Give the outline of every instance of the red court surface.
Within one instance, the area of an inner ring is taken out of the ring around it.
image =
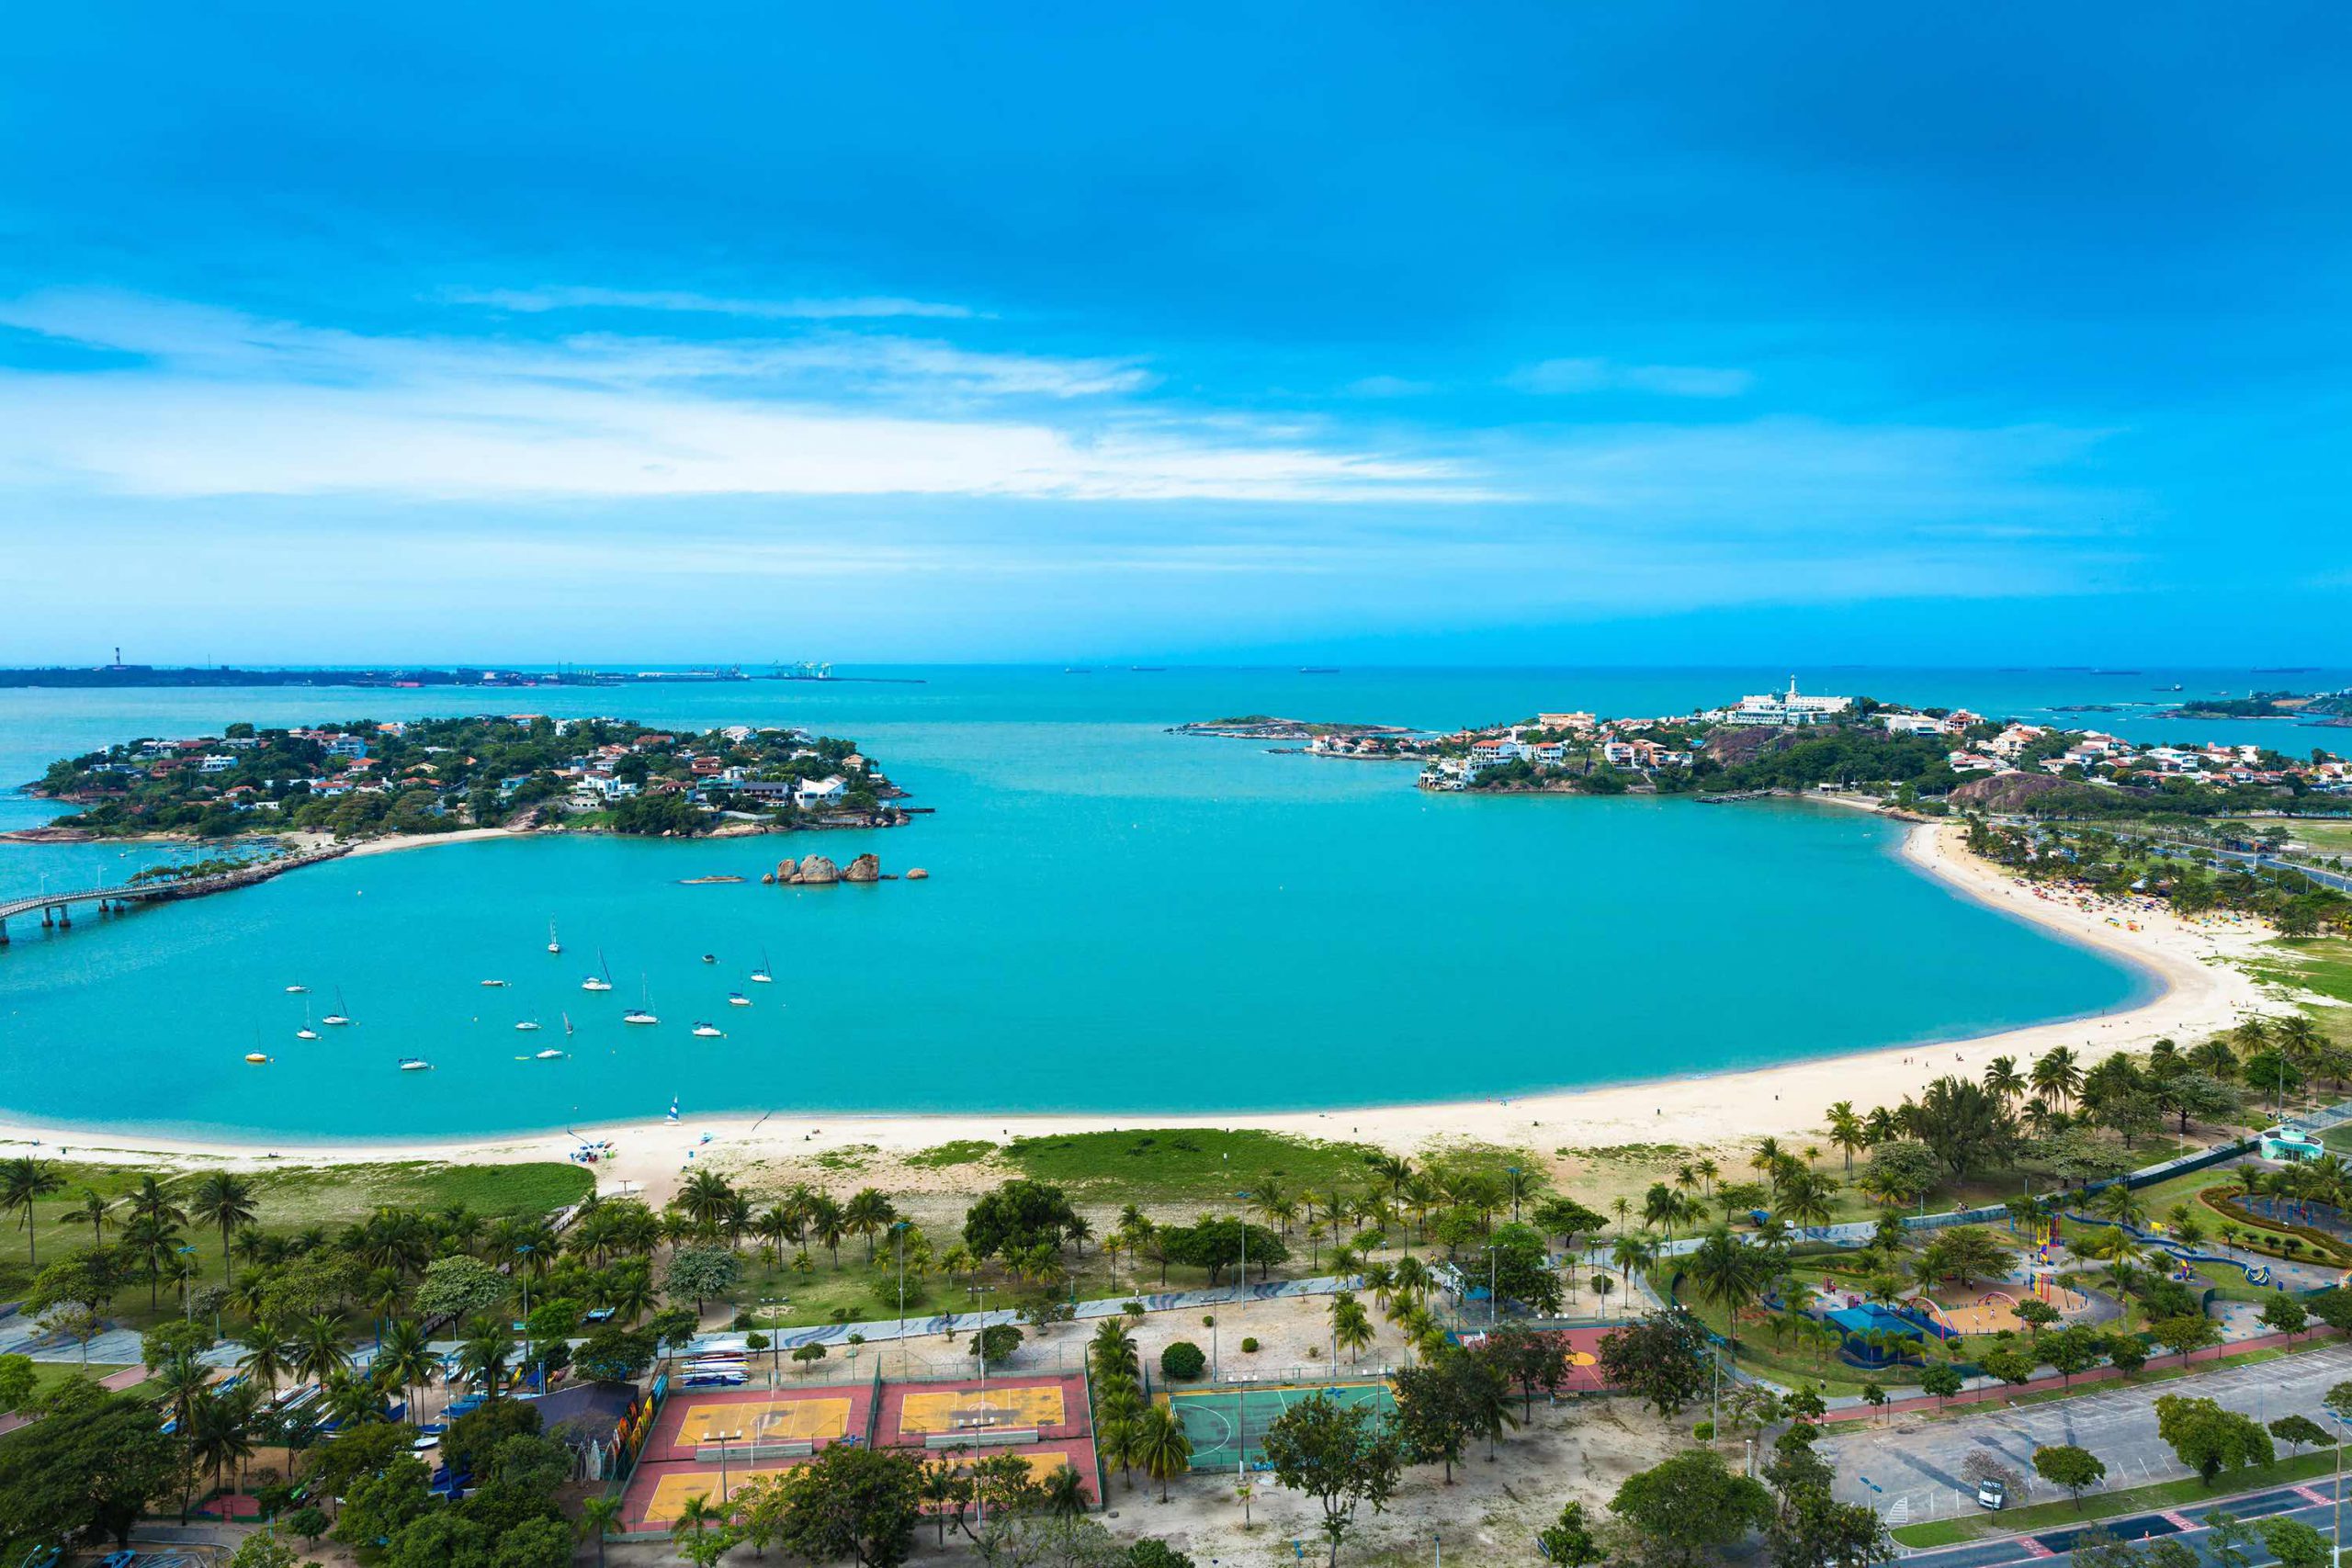
[[[689,1496],[701,1494],[716,1503],[750,1478],[781,1472],[807,1462],[816,1450],[843,1438],[865,1441],[874,1406],[870,1382],[798,1388],[687,1390],[673,1393],[662,1407],[625,1495],[622,1529],[628,1532],[666,1530]],[[723,1470],[715,1450],[721,1445],[729,1451]]]
[[[1599,1358],[1600,1343],[1611,1329],[1600,1327],[1542,1331],[1566,1341],[1568,1356],[1567,1376],[1560,1391],[1565,1393],[1593,1393],[1608,1392]],[[1484,1340],[1484,1333],[1471,1332],[1460,1335],[1460,1344],[1475,1350]]]

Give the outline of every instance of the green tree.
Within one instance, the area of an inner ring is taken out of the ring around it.
[[[2209,1486],[2223,1470],[2273,1462],[2276,1453],[2269,1436],[2252,1417],[2224,1409],[2212,1399],[2163,1394],[2154,1402],[2159,1422],[2159,1434],[2184,1464],[2196,1471]]]
[[[27,1545],[85,1535],[123,1547],[149,1500],[175,1492],[182,1463],[175,1443],[159,1431],[154,1405],[135,1393],[107,1393],[87,1385],[46,1417],[0,1441],[0,1542]]]
[[[2267,1429],[2275,1439],[2288,1442],[2294,1452],[2299,1454],[2301,1447],[2323,1445],[2329,1439],[2327,1430],[2303,1415],[2291,1413],[2269,1422]]]
[[[0,1162],[0,1213],[15,1212],[27,1235],[28,1268],[38,1269],[37,1242],[34,1209],[38,1201],[63,1189],[63,1179],[52,1162],[31,1156],[15,1156]]]
[[[1137,1448],[1137,1462],[1148,1477],[1161,1483],[1160,1502],[1168,1502],[1168,1483],[1189,1467],[1192,1445],[1182,1426],[1166,1404],[1153,1404],[1141,1415]]]
[[[1705,1393],[1712,1381],[1705,1343],[1687,1314],[1661,1311],[1610,1332],[1600,1343],[1600,1359],[1609,1387],[1645,1399],[1662,1416],[1671,1416]]]
[[[514,1289],[507,1277],[477,1258],[460,1253],[435,1259],[427,1266],[413,1297],[413,1309],[426,1320],[449,1318],[462,1321],[504,1303]]]
[[[2332,1556],[2329,1539],[2313,1526],[2291,1519],[2275,1517],[2260,1520],[2256,1529],[2281,1568],[2326,1568]]]
[[[187,1208],[193,1223],[216,1226],[221,1236],[224,1281],[229,1276],[232,1231],[254,1221],[258,1213],[254,1185],[248,1179],[228,1171],[206,1171],[197,1181]]]
[[[1608,1553],[1597,1535],[1582,1502],[1572,1501],[1565,1505],[1557,1520],[1538,1533],[1538,1542],[1546,1562],[1568,1568],[1585,1568],[1602,1562]]]
[[[1270,1427],[1263,1440],[1265,1459],[1281,1486],[1314,1499],[1322,1510],[1322,1533],[1329,1547],[1329,1563],[1336,1568],[1340,1545],[1353,1529],[1358,1507],[1368,1504],[1377,1514],[1394,1494],[1403,1461],[1399,1440],[1392,1424],[1359,1404],[1343,1405],[1320,1393],[1285,1409]]]
[[[1689,1450],[1624,1481],[1609,1506],[1638,1540],[1644,1562],[1657,1568],[1701,1568],[1772,1518],[1772,1498],[1762,1483],[1728,1472],[1719,1455],[1705,1450]]]
[[[692,1299],[698,1318],[707,1299],[727,1297],[741,1279],[741,1258],[730,1249],[723,1247],[680,1247],[671,1254],[664,1287],[672,1300]]]
[[[2106,1478],[2107,1468],[2103,1461],[2085,1449],[2073,1445],[2053,1445],[2037,1448],[2032,1456],[2034,1470],[2042,1479],[2069,1492],[2079,1509],[2081,1493]]]

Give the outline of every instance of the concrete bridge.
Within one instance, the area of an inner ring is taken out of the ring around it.
[[[40,913],[43,929],[71,929],[74,907],[95,905],[100,918],[125,913],[132,904],[187,898],[256,884],[299,867],[339,857],[350,852],[346,846],[332,846],[242,865],[231,870],[194,878],[163,878],[62,892],[46,892],[0,901],[0,948],[9,944],[7,920]]]

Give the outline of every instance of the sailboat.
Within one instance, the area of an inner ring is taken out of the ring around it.
[[[269,1063],[271,1058],[263,1053],[257,1051],[247,1053],[244,1057],[246,1063],[255,1065],[262,1065]]]
[[[759,966],[751,973],[750,979],[755,983],[771,983],[773,978],[766,950],[763,948],[762,961]]]
[[[523,1032],[537,1032],[542,1027],[535,1018],[516,1021],[514,1026],[515,1030]]]
[[[639,1007],[624,1013],[622,1021],[626,1024],[641,1025],[650,1025],[659,1023],[658,1016],[652,1010],[650,1000],[650,989],[641,991],[641,1001]]]
[[[335,1010],[321,1017],[320,1023],[329,1026],[347,1026],[353,1021],[346,1012],[343,995],[338,986],[336,989],[336,1004]]]
[[[730,1005],[740,1007],[748,1007],[752,1005],[751,999],[741,992],[730,992],[728,998]]]
[[[304,1025],[295,1033],[298,1039],[308,1041],[318,1040],[320,1036],[316,1031],[311,1028],[307,1003],[304,1008]]]
[[[549,924],[548,941],[546,951],[550,954],[559,954],[563,951],[558,939],[555,920],[551,919]]]
[[[676,1123],[680,1119],[680,1109],[678,1100],[674,1095],[664,1119],[671,1123]]]
[[[724,1038],[724,1032],[707,1021],[697,1021],[691,1032],[692,1036],[706,1038]]]
[[[609,976],[609,968],[599,947],[598,953],[600,972],[584,978],[582,983],[582,989],[594,992],[610,991],[613,987]]]
[[[575,1029],[569,1020],[568,1011],[560,1014],[564,1032],[568,1038],[575,1034]]]

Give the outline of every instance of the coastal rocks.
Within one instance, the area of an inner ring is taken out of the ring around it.
[[[842,881],[855,884],[878,882],[881,878],[878,857],[872,853],[863,853],[854,858],[842,874]]]
[[[915,867],[909,870],[905,874],[905,879],[910,881],[922,880],[927,880],[930,874],[926,869],[920,867]]]
[[[1974,804],[1998,813],[2020,811],[2034,797],[2068,787],[2066,781],[2044,773],[2014,772],[1972,778],[1952,789],[1949,799],[1955,806]]]
[[[840,872],[834,862],[826,857],[811,853],[797,863],[789,860],[780,862],[774,875],[775,882],[779,885],[798,886],[831,885],[840,880]]]
[[[1781,751],[1814,737],[1806,729],[1748,726],[1733,728],[1720,726],[1710,734],[1701,749],[1705,756],[1727,767],[1752,761],[1768,751]]]

